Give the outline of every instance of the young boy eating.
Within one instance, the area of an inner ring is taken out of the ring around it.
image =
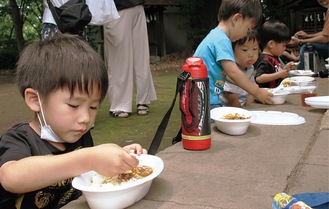
[[[20,92],[24,99],[26,104],[35,114],[34,119],[28,123],[20,123],[14,126],[0,137],[0,208],[12,209],[17,208],[23,209],[46,208],[57,209],[80,196],[81,192],[73,188],[71,184],[73,177],[88,171],[93,170],[104,176],[110,176],[118,174],[138,165],[138,160],[129,154],[132,151],[139,155],[146,152],[139,144],[133,144],[122,148],[114,144],[106,144],[94,146],[90,131],[95,121],[97,111],[107,92],[108,84],[108,77],[106,68],[101,58],[87,43],[76,36],[62,34],[48,39],[42,42],[28,45],[21,55],[17,64],[16,79]]]

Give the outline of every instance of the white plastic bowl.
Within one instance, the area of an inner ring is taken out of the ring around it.
[[[273,102],[273,104],[284,104],[287,96],[291,92],[283,90],[278,90],[280,91],[275,92],[271,98]]]
[[[215,122],[217,129],[226,134],[233,135],[242,135],[246,133],[250,124],[252,115],[251,112],[242,108],[232,107],[217,107],[219,108],[215,108],[210,111],[210,116]],[[226,119],[221,118],[225,115],[230,114],[228,113],[234,114],[238,113],[240,115],[246,117],[250,117],[247,119],[238,119],[234,120]]]
[[[152,183],[153,179],[161,173],[164,168],[164,164],[161,158],[153,155],[148,155],[144,154],[139,157],[140,165],[145,165],[149,166],[153,168],[153,173],[145,178],[139,179],[133,182],[126,183],[126,184],[108,187],[100,187],[90,186],[92,177],[97,173],[94,171],[90,171],[79,176],[74,178],[72,183],[73,187],[77,189],[82,191],[91,209],[118,209],[125,208],[137,202],[143,198],[148,192]]]
[[[291,84],[295,86],[305,85],[310,82],[315,80],[314,77],[304,76],[299,76],[295,77],[291,77],[290,80]]]

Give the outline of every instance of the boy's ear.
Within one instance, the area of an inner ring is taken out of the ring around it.
[[[40,110],[40,106],[37,92],[36,90],[31,88],[27,88],[24,93],[25,97],[25,101],[28,107],[34,112],[39,112]]]
[[[237,13],[233,15],[232,19],[235,24],[241,17],[242,19],[242,14],[238,13]]]
[[[275,41],[271,40],[270,40],[267,45],[268,45],[269,48],[274,48],[275,46]]]

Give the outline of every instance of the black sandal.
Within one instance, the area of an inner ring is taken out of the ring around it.
[[[125,118],[129,117],[129,113],[128,112],[120,111],[110,111],[110,115],[114,117],[115,118]]]
[[[137,107],[137,114],[141,116],[143,116],[148,115],[149,111],[149,109],[148,105],[144,104],[138,104]]]

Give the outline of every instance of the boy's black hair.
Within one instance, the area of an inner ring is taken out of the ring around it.
[[[253,29],[251,30],[249,30],[246,36],[232,43],[233,47],[233,48],[237,45],[242,45],[247,42],[250,41],[257,41],[259,45],[260,40],[259,42],[259,36],[257,30]]]
[[[270,19],[270,20],[265,21],[263,25],[259,28],[259,34],[260,38],[261,46],[263,49],[268,43],[268,42],[272,40],[278,43],[289,42],[291,38],[291,35],[288,27],[283,23],[279,21],[274,19]]]
[[[108,86],[108,74],[104,63],[101,57],[97,54],[95,50],[90,47],[88,43],[83,40],[78,36],[65,34],[61,34],[37,43],[33,43],[27,46],[23,51],[17,63],[16,74],[16,81],[23,98],[26,88],[32,88],[38,91],[41,96],[45,97],[59,89],[68,88],[72,96],[75,89],[77,88],[81,91],[89,94],[95,86],[99,90],[102,102],[107,92]]]
[[[243,18],[247,17],[252,19],[255,21],[256,27],[261,24],[263,17],[262,7],[260,1],[258,0],[222,0],[222,2],[219,8],[218,17],[218,21],[224,20],[224,21],[229,19],[232,16],[237,13],[238,13],[242,14]]]

